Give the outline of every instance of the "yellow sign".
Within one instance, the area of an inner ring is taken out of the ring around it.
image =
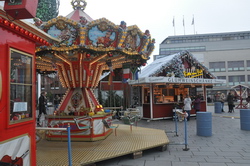
[[[198,77],[203,75],[203,73],[202,69],[196,69],[196,72],[188,72],[184,71],[183,73],[185,78],[186,77],[193,78]]]

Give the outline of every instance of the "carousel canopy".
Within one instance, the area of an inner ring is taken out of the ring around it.
[[[74,11],[65,17],[61,16],[52,19],[47,22],[43,22],[39,19],[35,19],[35,25],[51,36],[61,41],[57,42],[53,42],[44,46],[37,47],[36,51],[37,59],[36,66],[39,71],[58,71],[62,85],[67,88],[86,87],[96,87],[100,79],[101,73],[108,71],[112,74],[114,69],[130,68],[131,65],[134,71],[138,70],[141,66],[145,65],[154,49],[155,40],[151,38],[150,31],[146,29],[144,33],[135,25],[127,26],[125,21],[121,21],[119,26],[104,18],[94,20],[83,11],[85,8],[87,3],[83,0],[75,0],[70,4],[72,4]]]

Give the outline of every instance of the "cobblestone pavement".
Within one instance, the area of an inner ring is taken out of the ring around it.
[[[240,110],[236,109],[234,113],[227,113],[228,109],[225,105],[225,113],[217,114],[219,113],[214,113],[214,106],[208,106],[208,112],[212,112],[212,136],[207,137],[199,136],[197,134],[196,121],[195,117],[191,117],[190,121],[187,122],[187,141],[189,150],[184,152],[185,147],[184,142],[184,122],[178,122],[178,137],[175,132],[173,133],[170,132],[175,130],[175,122],[172,120],[157,120],[148,122],[144,120],[139,121],[138,126],[165,130],[168,137],[171,143],[168,145],[168,149],[162,152],[155,149],[150,149],[143,152],[143,156],[140,158],[134,159],[129,155],[103,161],[95,164],[98,166],[250,166],[250,131],[241,130],[240,125]]]

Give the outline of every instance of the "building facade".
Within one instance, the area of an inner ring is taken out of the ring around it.
[[[173,54],[181,51],[186,50],[190,51],[199,61],[209,68],[209,71],[213,73],[219,79],[226,79],[226,84],[218,84],[214,86],[212,90],[210,90],[210,94],[220,91],[227,93],[232,87],[240,84],[249,86],[250,82],[250,31],[244,31],[242,32],[216,33],[210,34],[183,35],[177,36],[169,36],[160,44],[160,48],[159,55],[154,55],[154,60],[159,58]],[[245,98],[248,94],[246,92]]]

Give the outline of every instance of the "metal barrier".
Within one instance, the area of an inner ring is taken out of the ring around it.
[[[41,127],[36,127],[36,130],[56,130],[63,131],[67,131],[68,139],[68,158],[69,166],[72,166],[72,157],[71,148],[71,144],[70,129],[70,125],[68,124],[67,128],[55,128]]]
[[[175,121],[175,131],[174,131],[177,137],[178,135],[178,121],[177,123],[178,119],[176,118],[181,116],[182,118],[183,116],[184,120],[184,143],[171,143],[168,145],[185,145],[185,148],[184,146],[183,151],[187,151],[189,150],[188,146],[188,142],[187,129],[187,119],[188,115],[189,114],[178,111],[176,111],[176,107],[174,111],[175,115],[174,113]],[[179,116],[177,115],[181,115]]]

